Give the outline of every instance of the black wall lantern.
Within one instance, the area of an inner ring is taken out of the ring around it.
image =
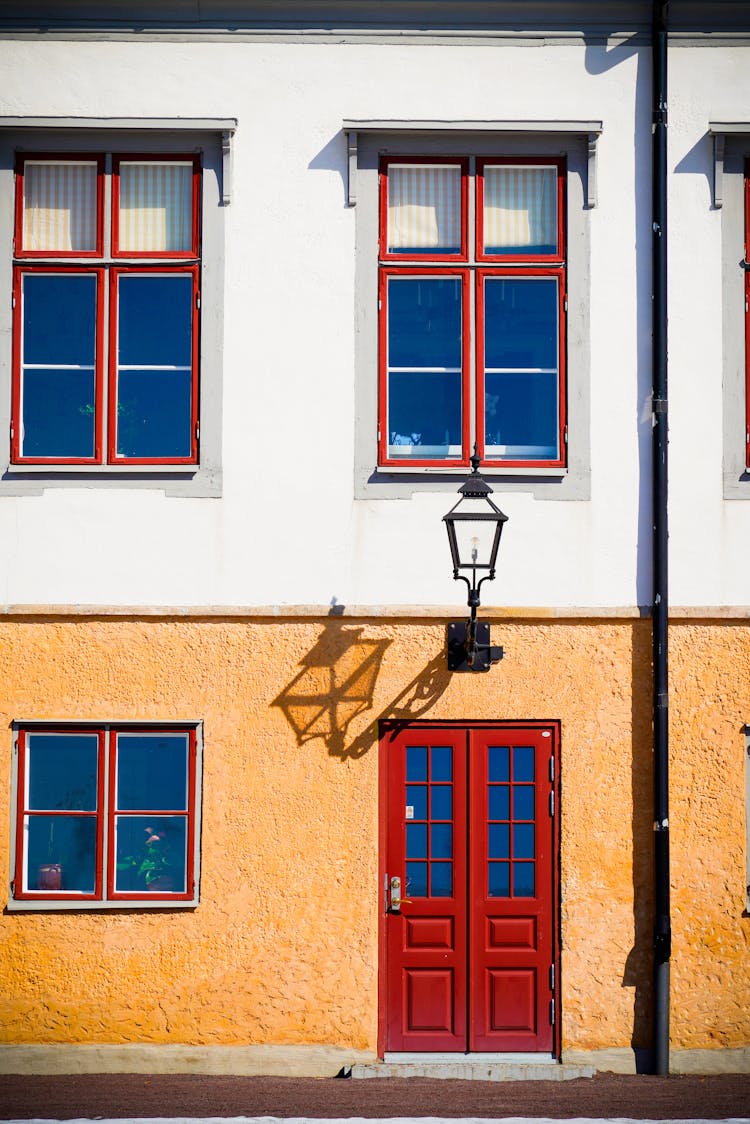
[[[492,489],[478,473],[480,459],[476,451],[471,458],[472,474],[459,489],[460,500],[443,518],[447,529],[454,570],[454,579],[466,581],[470,614],[467,621],[448,623],[448,668],[452,671],[487,671],[504,656],[502,647],[490,645],[490,623],[476,621],[476,611],[480,603],[480,592],[483,582],[494,579],[496,561],[503,527],[508,518],[490,499]]]

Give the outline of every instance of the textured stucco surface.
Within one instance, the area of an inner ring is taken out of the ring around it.
[[[201,905],[193,911],[3,914],[0,920],[0,1023],[4,1043],[138,1043],[203,1045],[324,1044],[356,1050],[374,1050],[377,1038],[378,858],[378,718],[561,720],[561,895],[562,957],[559,994],[563,1049],[592,1050],[650,1044],[651,849],[650,626],[644,621],[495,623],[493,640],[505,644],[506,659],[488,675],[449,676],[444,667],[444,627],[437,621],[92,619],[79,617],[0,621],[1,730],[0,864],[7,873],[13,719],[194,719],[204,721]],[[671,628],[673,969],[672,1044],[675,1048],[740,1048],[750,1043],[750,961],[745,900],[743,723],[750,718],[750,625],[690,622]]]

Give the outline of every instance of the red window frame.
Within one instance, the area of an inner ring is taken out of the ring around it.
[[[745,466],[750,469],[750,270],[744,269],[744,290],[745,354],[745,404],[746,408],[745,419]],[[744,252],[744,261],[748,262],[748,250],[750,246],[750,158],[747,158],[744,165],[745,211]]]
[[[201,160],[195,153],[113,153],[111,173],[107,171],[105,153],[46,153],[26,152],[16,157],[15,258],[13,273],[13,325],[11,397],[11,463],[19,465],[136,467],[199,464],[200,208]],[[127,458],[116,454],[116,381],[117,311],[115,299],[117,277],[126,272],[185,273],[193,277],[192,358],[190,455],[185,457]],[[22,379],[21,352],[23,313],[21,294],[21,277],[35,270],[48,273],[91,274],[97,275],[95,445],[94,457],[26,456],[22,450]],[[30,161],[56,161],[64,162],[95,161],[97,168],[97,250],[80,253],[76,251],[32,251],[23,249],[23,189],[25,164]],[[120,163],[142,161],[155,163],[186,163],[192,167],[192,237],[189,251],[119,251]],[[112,185],[105,217],[105,178],[109,176]],[[105,231],[110,230],[110,254],[105,254]]]
[[[378,427],[379,433],[378,449],[379,463],[407,467],[412,465],[449,466],[469,466],[470,416],[470,387],[468,375],[470,356],[470,279],[468,270],[455,267],[441,270],[412,267],[389,267],[381,269],[379,281],[379,304],[380,308],[379,341],[380,368],[379,373],[379,400],[381,404],[381,414]],[[388,295],[388,279],[395,276],[402,276],[417,279],[439,279],[454,277],[461,279],[462,304],[461,323],[462,330],[461,353],[462,376],[461,384],[462,421],[461,425],[463,457],[446,460],[420,460],[388,458]]]
[[[477,450],[483,464],[492,467],[512,468],[517,467],[563,467],[565,463],[566,391],[565,307],[566,297],[564,268],[540,268],[523,267],[512,269],[486,268],[476,270],[476,386]],[[545,277],[556,279],[558,283],[558,444],[560,456],[552,459],[518,460],[509,459],[495,460],[485,457],[485,343],[484,320],[485,296],[484,279],[489,278]]]
[[[389,156],[380,159],[379,192],[379,250],[381,261],[402,262],[409,256],[403,253],[388,252],[388,235],[387,194],[388,172],[391,165],[403,166],[420,165],[460,167],[460,194],[461,216],[460,224],[461,238],[461,250],[456,253],[428,253],[412,255],[420,262],[454,262],[467,260],[468,252],[468,178],[469,162],[467,157]]]
[[[200,184],[200,159],[193,155],[164,155],[157,153],[120,153],[112,157],[112,258],[134,258],[181,259],[198,258],[200,242],[200,213],[199,206]],[[163,251],[165,252],[120,250],[119,245],[120,183],[120,167],[122,163],[136,163],[138,162],[154,164],[178,163],[192,165],[192,234],[190,251]]]
[[[64,725],[27,723],[19,726],[17,733],[18,759],[13,900],[31,902],[99,902],[104,905],[121,902],[160,903],[195,901],[195,839],[197,808],[197,728],[192,725],[143,726],[130,724]],[[119,812],[115,805],[117,753],[117,737],[122,734],[152,735],[169,734],[185,734],[188,740],[188,785],[186,810],[128,810],[126,814],[139,816],[182,815],[187,819],[185,892],[161,890],[147,893],[115,891],[115,819]],[[93,894],[73,891],[24,889],[25,836],[24,827],[26,815],[87,816],[97,819],[95,888]],[[27,799],[27,739],[30,734],[93,735],[97,736],[97,809],[92,812],[29,809]],[[105,871],[105,840],[107,855]],[[105,790],[105,775],[109,785]]]
[[[379,168],[378,358],[378,465],[384,468],[441,468],[468,467],[474,441],[484,466],[507,469],[565,468],[567,461],[566,341],[567,337],[566,311],[567,301],[565,200],[566,159],[562,157],[528,156],[476,157],[473,172],[469,157],[381,156]],[[546,276],[558,279],[559,316],[558,458],[485,460],[484,418],[484,278],[518,276]],[[397,275],[420,277],[462,276],[463,280],[462,341],[462,455],[460,459],[393,458],[388,456],[388,347],[387,278]],[[387,233],[388,173],[392,165],[420,165],[461,165],[462,246],[460,254],[396,254],[388,252]],[[553,254],[490,255],[483,252],[484,169],[489,165],[553,167],[556,171],[557,249]],[[473,246],[468,240],[470,192],[474,200]],[[474,416],[470,415],[472,347],[475,362],[474,381]],[[475,278],[473,315],[469,300],[472,273]]]
[[[104,188],[105,158],[103,153],[80,153],[72,151],[67,153],[27,152],[16,156],[15,229],[14,252],[15,258],[56,260],[68,258],[101,258],[103,254],[104,212]],[[97,168],[97,190],[96,247],[93,251],[28,250],[23,247],[23,209],[25,174],[25,163],[50,162],[57,162],[67,163],[95,163]]]
[[[490,157],[477,158],[476,167],[476,260],[484,262],[512,263],[565,262],[565,225],[564,221],[565,185],[565,158],[519,157],[488,158]],[[489,254],[484,251],[484,174],[486,166],[527,167],[556,167],[557,235],[557,252],[550,254]]]
[[[140,266],[119,266],[111,269],[109,275],[109,342],[107,456],[109,464],[130,465],[167,465],[196,463],[198,454],[198,411],[199,405],[197,372],[199,351],[199,274],[197,265],[182,268],[165,266],[146,269]],[[157,275],[192,276],[192,321],[191,354],[193,375],[191,386],[191,427],[190,432],[191,456],[180,458],[148,458],[122,457],[117,454],[117,376],[118,372],[117,353],[118,314],[117,285],[119,277],[126,275]]]
[[[102,413],[101,409],[104,361],[104,288],[105,270],[99,267],[84,267],[45,265],[14,266],[13,277],[13,327],[11,397],[11,458],[13,463],[34,464],[101,464],[102,436]],[[21,449],[22,415],[22,329],[23,310],[22,287],[23,277],[36,274],[42,275],[59,274],[96,277],[96,306],[95,394],[94,456],[87,458],[22,456]]]

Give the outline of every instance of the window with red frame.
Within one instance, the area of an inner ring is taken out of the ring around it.
[[[750,469],[750,270],[746,266],[744,274],[745,296],[745,391],[746,413],[745,442],[745,465]],[[748,251],[750,251],[750,157],[745,162],[744,168],[745,182],[745,217],[744,262],[748,262]]]
[[[198,461],[198,338],[200,250],[199,223],[200,164],[196,156],[68,155],[25,154],[17,159],[13,295],[14,319],[11,457],[14,463],[69,465],[192,464]]]
[[[565,160],[556,158],[468,158],[384,157],[380,167],[379,294],[379,464],[386,466],[467,466],[475,442],[484,465],[502,467],[563,467],[566,462],[565,312],[566,282],[564,207]]]
[[[64,903],[150,901],[191,901],[195,899],[196,771],[196,729],[192,727],[146,728],[110,725],[57,727],[29,725],[18,728],[18,788],[14,900]]]

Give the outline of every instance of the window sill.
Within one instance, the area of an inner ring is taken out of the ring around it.
[[[34,900],[28,899],[20,900],[9,898],[6,908],[8,912],[30,911],[35,912],[66,912],[128,910],[166,910],[195,909],[199,904],[199,899],[196,897],[189,900],[145,900],[137,899],[118,901],[54,900]]]
[[[197,498],[219,498],[222,493],[222,478],[220,469],[194,464],[156,465],[87,465],[7,464],[0,478],[0,495],[40,495],[47,489],[78,487],[83,488],[135,488],[160,489],[168,496],[183,496]]]

